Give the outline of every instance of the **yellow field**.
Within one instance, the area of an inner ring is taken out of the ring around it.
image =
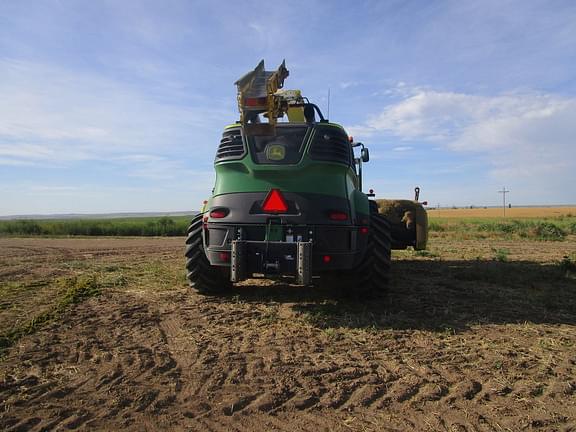
[[[476,208],[472,209],[466,208],[461,208],[457,209],[433,209],[428,211],[429,218],[499,218],[503,217],[503,208]],[[537,208],[529,207],[515,207],[511,208],[506,208],[506,217],[515,218],[533,218],[556,217],[570,215],[576,215],[576,207],[541,207]]]

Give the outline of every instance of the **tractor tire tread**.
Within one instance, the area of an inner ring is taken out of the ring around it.
[[[191,288],[195,289],[198,293],[206,295],[214,295],[224,293],[232,288],[232,283],[225,277],[225,273],[221,268],[211,265],[205,254],[202,236],[202,214],[198,214],[193,219],[187,230],[186,246],[185,250],[187,277]]]

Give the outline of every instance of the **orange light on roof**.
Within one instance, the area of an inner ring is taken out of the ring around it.
[[[287,212],[288,208],[287,204],[282,195],[278,189],[272,189],[267,196],[264,201],[262,207],[262,211],[269,213],[280,213]]]

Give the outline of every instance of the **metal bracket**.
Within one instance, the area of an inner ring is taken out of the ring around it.
[[[312,268],[311,264],[312,248],[312,242],[297,242],[297,283],[301,285],[310,285],[312,278]]]
[[[247,278],[246,269],[247,264],[246,249],[246,242],[241,240],[233,240],[231,247],[231,257],[230,280],[233,282],[239,282]]]

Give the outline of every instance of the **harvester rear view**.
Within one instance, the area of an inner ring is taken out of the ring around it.
[[[377,203],[361,190],[361,166],[370,159],[368,149],[350,139],[342,126],[328,121],[317,106],[302,96],[299,90],[283,90],[284,80],[290,75],[284,63],[275,71],[265,71],[263,60],[257,67],[236,82],[240,121],[225,127],[215,158],[216,180],[212,195],[190,225],[186,242],[186,269],[191,286],[202,294],[216,294],[228,292],[236,282],[255,277],[280,278],[301,285],[311,285],[318,282],[360,294],[383,291],[387,284],[391,258],[391,248],[425,247],[427,222],[425,210],[416,202],[390,201],[392,213],[380,215]],[[361,154],[356,158],[354,148],[361,148]],[[394,214],[400,217],[400,223],[394,220]]]

